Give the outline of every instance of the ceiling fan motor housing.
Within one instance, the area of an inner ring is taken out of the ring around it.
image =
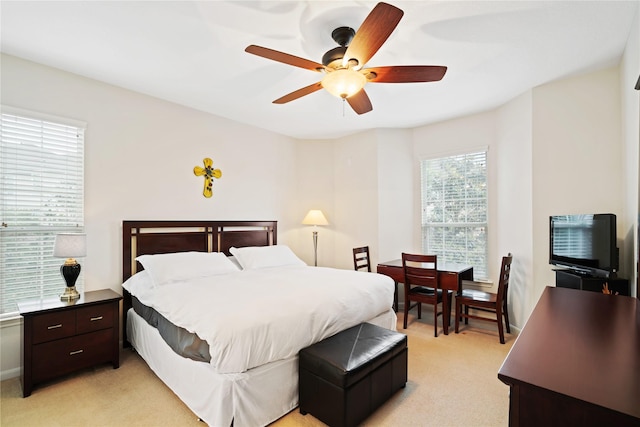
[[[323,55],[322,60],[322,64],[328,67],[333,68],[337,68],[342,66],[342,60],[348,47],[343,46],[339,46],[328,51]]]
[[[343,47],[348,46],[351,41],[355,35],[355,29],[348,27],[338,27],[332,31],[331,38],[339,45]]]
[[[323,55],[322,60],[323,65],[333,68],[337,68],[341,66],[341,63],[347,49],[347,47],[355,35],[355,29],[348,27],[338,27],[332,31],[331,37],[339,46],[328,51]]]

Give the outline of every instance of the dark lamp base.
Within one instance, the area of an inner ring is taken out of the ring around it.
[[[75,284],[81,270],[81,266],[77,262],[73,264],[64,264],[60,267],[60,271],[65,280],[67,286],[64,293],[59,297],[63,301],[73,301],[80,298],[80,295],[75,288]]]

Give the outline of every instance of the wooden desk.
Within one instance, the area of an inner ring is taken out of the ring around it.
[[[455,291],[456,293],[460,292],[462,280],[473,280],[473,267],[467,265],[448,263],[438,263],[438,275],[439,283],[442,289]],[[404,283],[404,273],[402,265],[402,258],[390,261],[384,262],[377,264],[377,273],[383,274],[392,278],[397,283]],[[448,297],[448,293],[444,292],[443,303],[446,305],[444,309],[447,314],[443,316],[443,327],[445,335],[447,335],[450,323],[451,307],[451,302]]]
[[[563,288],[547,287],[499,371],[498,378],[510,387],[509,426],[640,426],[640,308],[637,299],[624,296],[614,296]]]

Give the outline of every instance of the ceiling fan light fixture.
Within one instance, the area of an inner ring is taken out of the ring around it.
[[[342,99],[347,98],[356,94],[363,88],[367,81],[366,77],[362,74],[351,69],[340,69],[327,73],[321,82],[322,86],[330,93],[335,96]]]

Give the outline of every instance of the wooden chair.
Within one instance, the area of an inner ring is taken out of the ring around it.
[[[503,315],[506,326],[507,334],[510,330],[507,305],[507,295],[512,259],[511,252],[507,256],[503,257],[501,267],[497,293],[491,293],[480,291],[467,289],[463,289],[461,293],[456,296],[455,327],[455,332],[459,333],[459,322],[463,317],[467,325],[469,318],[494,322],[497,322],[500,341],[501,344],[505,344],[503,328]],[[496,318],[469,314],[469,308],[494,313]]]
[[[366,268],[368,272],[371,272],[371,268],[369,254],[369,249],[368,245],[363,247],[353,248],[353,255],[354,269],[357,271]]]
[[[413,307],[418,306],[418,318],[421,318],[421,307],[422,303],[431,304],[434,308],[434,336],[437,337],[438,328],[437,319],[439,315],[449,315],[450,311],[449,307],[444,307],[444,302],[442,311],[438,311],[438,306],[443,300],[443,292],[449,292],[451,301],[452,291],[444,291],[439,288],[437,265],[437,256],[433,255],[408,254],[402,253],[402,261],[405,279],[404,284],[405,290],[404,321],[403,328],[407,328],[408,313]],[[412,300],[415,304],[411,305]]]

